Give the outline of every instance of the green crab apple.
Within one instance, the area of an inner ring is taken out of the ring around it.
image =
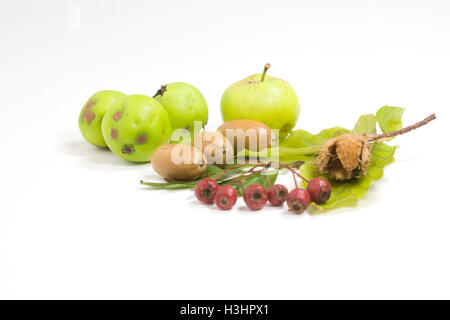
[[[90,97],[83,107],[80,114],[78,123],[81,132],[86,141],[96,146],[103,147],[107,146],[102,133],[101,124],[104,116],[111,106],[119,99],[125,97],[125,94],[117,91],[105,90],[96,93]]]
[[[272,129],[279,129],[279,138],[284,139],[294,127],[298,118],[300,110],[299,102],[296,93],[289,83],[284,80],[266,75],[266,73],[271,65],[266,63],[263,74],[254,74],[229,86],[224,93],[221,100],[221,111],[224,122],[235,120],[245,119],[257,121],[264,123]]]
[[[176,82],[161,86],[154,96],[164,107],[167,111],[171,120],[172,128],[175,129],[187,129],[191,134],[194,133],[194,121],[200,121],[202,127],[206,124],[208,117],[208,108],[205,99],[199,90],[195,87],[187,83],[180,82]]]
[[[170,120],[166,111],[162,105],[155,99],[145,95],[129,95],[118,101],[111,107],[104,117],[102,125],[102,131],[107,145],[113,152],[124,159],[134,162],[149,162],[155,149],[161,145],[168,142],[172,131]]]

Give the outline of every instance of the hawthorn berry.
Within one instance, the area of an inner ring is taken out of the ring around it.
[[[214,180],[208,178],[204,178],[198,182],[195,188],[195,195],[199,201],[203,202],[204,203],[211,204],[214,202],[214,198],[219,187],[218,183]]]
[[[273,185],[269,188],[268,195],[268,201],[274,206],[280,206],[285,202],[288,195],[288,189],[284,186],[280,184],[275,184],[277,185]]]
[[[291,211],[298,214],[303,213],[305,209],[310,205],[311,199],[309,192],[307,190],[300,188],[296,188],[289,193],[287,197],[287,204],[290,210]]]
[[[233,187],[228,185],[224,185],[219,187],[215,195],[214,201],[218,207],[222,210],[228,210],[232,208],[235,204],[236,203],[238,194],[236,189]]]
[[[268,194],[266,189],[263,185],[259,184],[254,184],[244,189],[243,196],[245,202],[248,207],[253,210],[260,210],[267,202],[268,198]]]
[[[312,179],[308,182],[307,189],[311,197],[312,201],[313,201],[318,204],[322,204],[326,202],[330,198],[331,192],[331,186],[328,181],[322,178],[317,177]]]

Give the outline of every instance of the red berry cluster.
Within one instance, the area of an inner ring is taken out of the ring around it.
[[[283,168],[289,169],[294,175],[295,188],[290,193],[284,185],[279,184],[271,185],[268,179],[269,189],[260,184],[253,184],[245,188],[242,183],[243,179],[238,181],[243,191],[243,199],[249,209],[253,210],[261,210],[268,202],[273,206],[281,206],[286,201],[290,211],[299,214],[303,212],[309,205],[311,201],[320,204],[325,203],[329,198],[331,194],[331,186],[328,181],[322,178],[315,178],[308,180],[303,177],[288,165],[280,164]],[[228,210],[232,208],[237,201],[238,193],[235,187],[228,185],[219,186],[216,179],[204,178],[195,186],[195,194],[198,200],[204,203],[210,204],[214,203],[222,210]],[[296,176],[300,177],[307,182],[307,189],[299,188],[297,183]],[[258,165],[248,170],[251,172]],[[236,182],[236,177],[231,183]],[[248,177],[254,173],[250,173]],[[261,166],[268,166],[263,164]]]

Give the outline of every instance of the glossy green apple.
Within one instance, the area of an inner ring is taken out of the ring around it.
[[[168,142],[172,131],[170,120],[166,111],[162,105],[155,99],[145,95],[129,95],[118,101],[109,109],[104,118],[102,125],[102,129],[103,135],[108,146],[115,154],[127,160],[135,162],[149,162],[155,149],[161,145]]]
[[[169,115],[173,129],[185,129],[194,134],[194,121],[201,121],[201,128],[206,124],[208,117],[208,108],[205,99],[199,90],[195,87],[187,83],[179,82],[174,82],[161,87],[154,96],[164,107],[167,111]]]
[[[256,74],[235,83],[228,87],[224,93],[221,100],[221,110],[224,123],[233,120],[246,119],[258,121],[264,123],[272,129],[279,129],[279,138],[284,139],[294,127],[298,118],[300,110],[299,102],[296,93],[289,83],[281,79],[265,75],[270,65],[266,64],[263,74]]]
[[[105,147],[107,146],[102,133],[101,124],[104,116],[110,107],[119,99],[123,98],[126,95],[117,91],[107,90],[100,91],[91,96],[82,109],[79,118],[79,128],[85,140],[94,145],[101,147]]]

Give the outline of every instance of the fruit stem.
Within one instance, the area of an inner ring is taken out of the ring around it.
[[[298,185],[295,173],[292,169],[291,172],[292,172],[295,185],[295,188],[298,189]]]
[[[262,169],[266,171],[265,174],[268,187],[269,189],[271,187],[271,183],[269,178],[267,172],[266,168]]]
[[[309,183],[309,180],[304,177],[299,173],[295,171],[295,170],[291,168],[291,166],[285,164],[279,163],[281,167],[285,168],[291,171],[292,173],[300,178],[307,183]]]
[[[249,173],[251,173],[251,175],[255,174],[255,172],[253,172],[254,169],[262,165],[260,164],[256,164],[258,165],[255,165],[249,169],[249,170],[242,173],[236,177],[232,179],[231,183],[235,182],[237,180],[243,176]],[[249,174],[248,176],[250,176]]]
[[[245,164],[238,164],[227,169],[222,172],[212,180],[216,181],[222,176],[231,170],[232,170],[241,166],[248,165],[248,163],[243,163]]]
[[[270,67],[271,66],[270,63],[266,63],[264,67],[264,70],[262,74],[261,79],[260,81],[263,82],[265,78],[267,71]]]
[[[432,114],[421,121],[420,121],[414,124],[399,130],[391,132],[381,134],[377,134],[367,135],[369,142],[374,142],[380,140],[385,139],[406,133],[413,130],[425,125],[436,118],[436,114]]]
[[[163,94],[167,91],[167,85],[161,85],[160,90],[159,88],[153,97],[154,98],[158,96],[159,94],[162,98]]]
[[[300,178],[307,183],[309,183],[309,180],[304,177],[299,173],[294,170],[292,171]]]
[[[248,178],[252,176],[258,175],[260,173],[258,172],[253,172],[249,174],[244,176],[242,179],[238,180],[240,184],[241,183],[243,182],[241,181],[245,181]],[[231,183],[235,183],[238,178],[239,178],[241,177],[237,177],[233,179]]]

